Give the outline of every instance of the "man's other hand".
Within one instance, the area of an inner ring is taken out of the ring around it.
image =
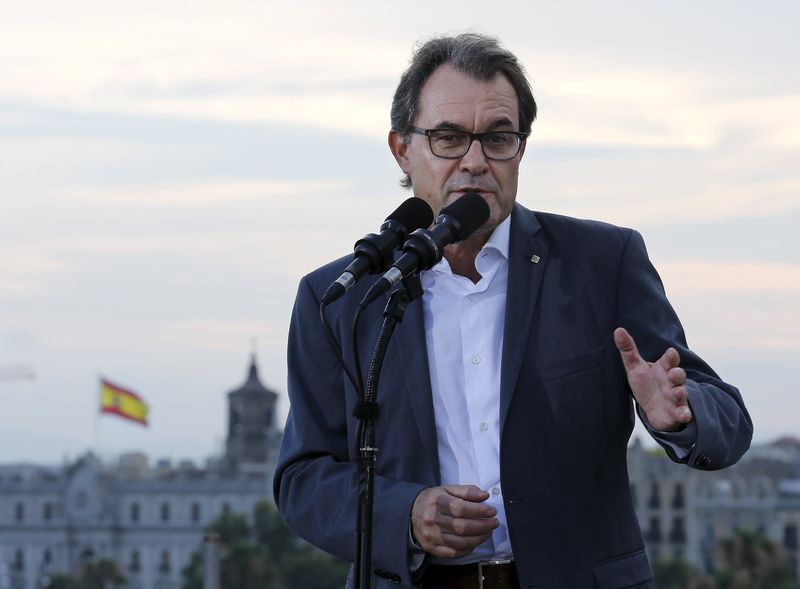
[[[679,430],[692,420],[692,413],[687,401],[687,391],[684,385],[686,378],[686,372],[679,367],[680,359],[678,352],[674,348],[670,348],[654,363],[646,362],[640,355],[632,336],[621,326],[614,331],[614,339],[621,356],[631,390],[636,401],[644,412],[650,424],[654,429],[666,432]]]
[[[416,498],[412,508],[411,519],[412,529],[415,539],[425,551],[435,556],[445,558],[456,558],[468,555],[480,544],[491,536],[493,530],[499,526],[499,520],[495,518],[496,509],[482,502],[489,498],[489,493],[473,485],[447,485],[425,489]]]

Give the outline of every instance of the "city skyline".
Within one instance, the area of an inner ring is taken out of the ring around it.
[[[87,0],[65,9],[54,3],[6,6],[0,33],[0,309],[0,366],[33,365],[37,379],[0,381],[0,462],[59,462],[93,447],[99,402],[98,378],[101,374],[141,394],[151,407],[149,429],[106,418],[98,424],[101,456],[142,449],[152,457],[201,459],[221,452],[226,424],[225,394],[244,382],[254,346],[263,384],[281,394],[279,422],[287,413],[285,352],[289,318],[298,279],[318,266],[347,252],[407,196],[386,144],[390,96],[416,42],[437,33],[470,30],[496,35],[526,65],[540,109],[521,167],[519,201],[530,208],[601,220],[639,229],[684,326],[690,345],[727,381],[739,386],[755,423],[755,443],[797,432],[800,330],[800,257],[796,232],[800,222],[800,74],[795,67],[800,45],[792,29],[800,14],[795,2],[773,2],[770,12],[745,2],[657,4],[567,2],[486,15],[482,3],[434,4],[413,1],[394,11],[365,2],[253,3],[241,0],[226,4],[145,1],[127,9]]]

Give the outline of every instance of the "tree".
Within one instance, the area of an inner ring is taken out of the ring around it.
[[[301,549],[288,554],[286,559],[281,564],[281,570],[285,589],[341,589],[349,567],[343,562],[308,545],[305,549]]]
[[[221,516],[205,531],[218,534],[221,548],[220,571],[220,585],[226,589],[261,589],[266,586],[275,589],[339,589],[343,584],[347,571],[347,564],[324,553],[298,538],[285,524],[273,506],[266,502],[261,502],[254,508],[252,529],[243,516],[229,513]],[[203,561],[200,553],[196,552],[182,572],[184,589],[203,589]]]
[[[49,582],[44,586],[48,589],[120,589],[128,583],[121,573],[117,564],[111,559],[101,559],[96,561],[91,561],[84,564],[77,578],[63,573],[56,573],[49,577]]]
[[[90,562],[84,565],[82,573],[80,577],[81,584],[80,585],[81,589],[117,589],[122,587],[128,583],[125,578],[121,573],[118,565],[115,561],[108,559],[101,559],[96,561]]]
[[[43,585],[48,589],[80,589],[80,585],[78,580],[72,576],[60,573],[56,573],[50,576],[46,585]]]
[[[794,576],[785,553],[782,548],[770,541],[764,534],[751,530],[737,530],[732,537],[720,540],[718,544],[718,556],[720,565],[715,575],[719,589],[790,589],[795,587]]]
[[[233,546],[241,542],[246,542],[251,536],[252,531],[244,516],[230,512],[225,512],[218,517],[213,524],[206,529],[207,532],[218,534],[221,545],[229,546]]]
[[[654,585],[659,589],[717,589],[712,580],[704,575],[685,561],[677,559],[675,560],[659,560],[655,562],[653,567],[654,579]]]
[[[281,574],[275,563],[271,562],[264,547],[259,545],[245,542],[240,542],[230,549],[221,563],[220,572],[221,576],[220,586],[225,588],[246,589],[260,589],[279,586]]]

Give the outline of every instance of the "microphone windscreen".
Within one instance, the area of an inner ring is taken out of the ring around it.
[[[486,222],[490,214],[490,210],[488,205],[484,199],[478,193],[470,192],[465,194],[443,209],[440,214],[451,216],[460,226],[461,231],[458,237],[461,240],[465,239]]]
[[[433,221],[433,212],[429,204],[420,198],[416,197],[410,197],[398,206],[399,207],[386,218],[386,221],[392,220],[401,224],[410,232],[420,228],[428,228]]]

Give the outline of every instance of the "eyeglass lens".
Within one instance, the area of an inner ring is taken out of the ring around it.
[[[469,150],[471,143],[470,133],[450,130],[434,131],[429,135],[430,143],[433,154],[440,157],[455,158],[464,156]],[[479,135],[479,139],[486,157],[498,159],[510,159],[517,155],[520,143],[520,137],[514,133],[504,132],[490,132]]]

